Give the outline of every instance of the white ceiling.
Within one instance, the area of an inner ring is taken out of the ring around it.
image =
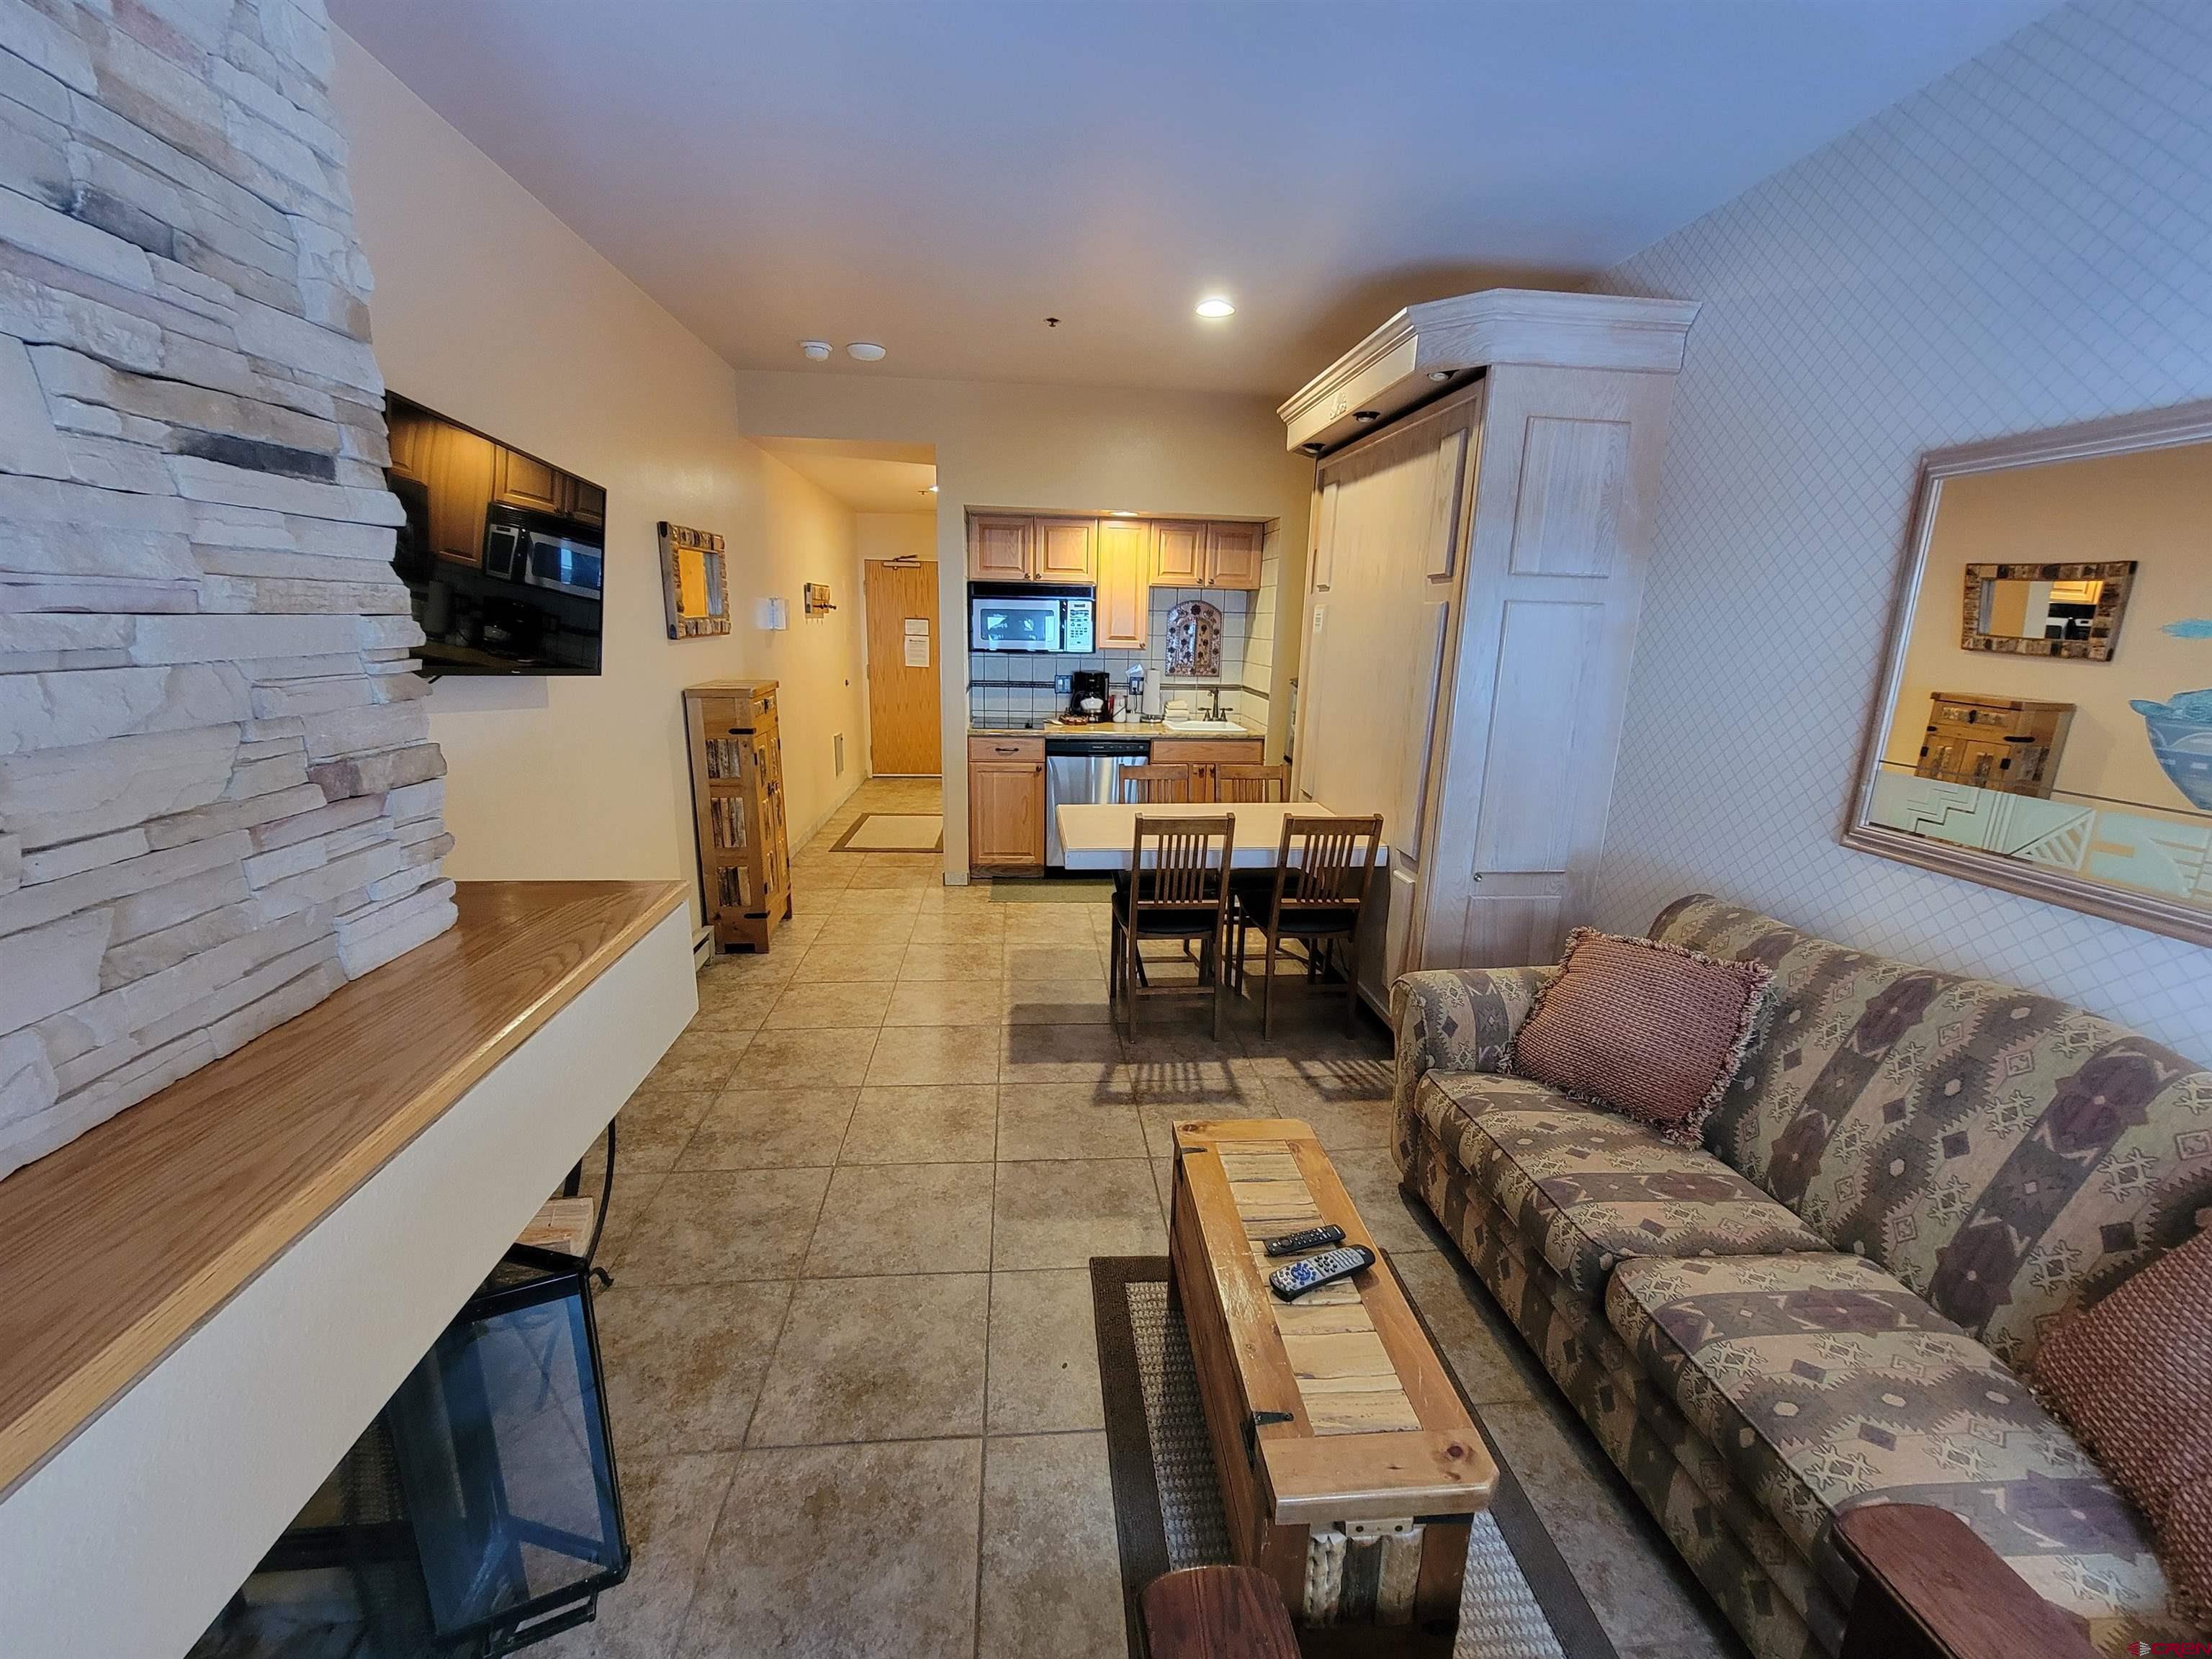
[[[1941,75],[2049,8],[2050,0],[1544,0],[1351,4],[1012,0],[839,3],[713,0],[330,0],[337,21],[509,173],[735,365],[813,372],[1118,384],[1286,394],[1402,304],[1507,281],[1565,286],[1632,253]],[[798,340],[882,341],[885,362],[805,364]],[[1191,307],[1213,290],[1235,299],[1235,319],[1203,323]]]
[[[860,513],[934,514],[936,497],[927,492],[936,482],[933,447],[927,444],[904,444],[755,435],[750,441],[853,509]]]

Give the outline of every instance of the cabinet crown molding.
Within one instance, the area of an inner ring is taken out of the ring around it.
[[[1698,301],[1500,289],[1410,306],[1401,310],[1282,404],[1277,412],[1286,426],[1286,448],[1333,448],[1486,368],[1503,363],[1675,374],[1682,366],[1685,337],[1699,308]],[[1381,419],[1360,422],[1356,416],[1370,411]]]

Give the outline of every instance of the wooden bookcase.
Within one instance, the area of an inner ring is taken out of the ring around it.
[[[789,859],[777,713],[777,681],[725,680],[690,686],[684,690],[703,910],[718,949],[767,950],[776,927],[791,915]]]

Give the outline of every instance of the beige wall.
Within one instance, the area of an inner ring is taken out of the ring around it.
[[[2183,810],[2188,802],[2160,771],[2131,698],[2164,702],[2178,693],[2212,686],[2212,641],[2167,635],[2163,626],[2180,619],[2212,617],[2212,561],[2203,550],[2203,526],[2212,521],[2212,444],[1959,477],[1945,483],[1885,759],[1910,769],[1917,757],[1931,692],[1972,692],[2073,703],[2076,709],[2056,782],[2062,792]],[[2128,561],[2139,565],[2113,656],[2107,663],[2013,656],[1966,650],[1960,644],[1965,565],[1971,563]]]
[[[782,682],[784,763],[794,846],[860,781],[866,749],[860,605],[847,604],[821,620],[803,617],[801,583],[827,580],[842,599],[860,585],[856,517],[836,500],[742,439],[729,368],[342,33],[334,92],[349,137],[361,239],[377,276],[371,309],[376,353],[391,388],[608,488],[606,638],[602,676],[594,679],[441,680],[431,699],[432,732],[450,763],[446,817],[458,841],[447,869],[459,878],[696,877],[679,688],[717,677],[770,677]],[[728,543],[733,634],[706,641],[666,640],[655,526],[663,518],[722,534]],[[767,594],[788,600],[787,630],[756,628],[757,599]],[[832,772],[832,736],[846,736],[845,774]]]
[[[737,374],[739,424],[762,435],[931,443],[936,451],[941,615],[949,620],[965,617],[965,513],[969,505],[1198,516],[1261,516],[1282,520],[1285,592],[1303,592],[1311,462],[1285,449],[1283,429],[1267,399],[1115,389],[923,380],[846,374],[751,371]],[[942,673],[945,753],[964,754],[967,708],[964,629],[947,623]],[[966,775],[956,765],[945,774],[945,864],[951,880],[966,879]],[[1296,662],[1278,653],[1269,704],[1279,723]]]
[[[926,562],[934,562],[938,556],[936,515],[933,513],[859,513],[855,516],[860,555],[865,560],[888,560],[909,556]]]

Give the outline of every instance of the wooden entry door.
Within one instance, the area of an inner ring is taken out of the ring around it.
[[[867,614],[867,671],[871,725],[871,774],[874,775],[936,775],[941,773],[939,668],[943,642],[939,621],[938,567],[930,562],[906,566],[871,559],[865,567],[865,594]],[[928,623],[927,666],[908,666],[906,624],[917,617]]]

